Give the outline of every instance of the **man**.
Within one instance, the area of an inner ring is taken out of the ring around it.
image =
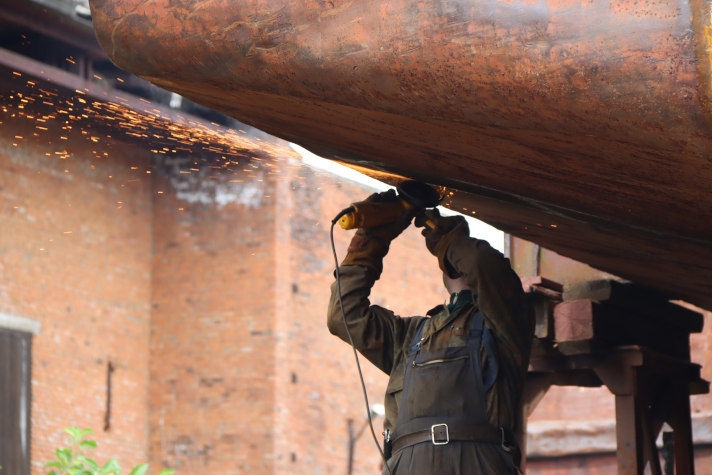
[[[354,345],[363,356],[390,376],[386,392],[384,432],[387,463],[383,473],[403,475],[438,474],[516,474],[520,456],[514,434],[522,428],[521,398],[533,333],[533,318],[519,279],[504,256],[485,241],[470,238],[467,223],[461,216],[442,217],[436,209],[419,213],[415,220],[416,226],[421,227],[427,248],[438,260],[445,286],[451,294],[450,304],[436,307],[424,317],[398,317],[391,310],[369,303],[369,294],[382,269],[382,261],[393,239],[408,227],[414,216],[407,211],[393,223],[357,230],[338,273],[339,282],[334,282],[328,312],[328,327],[331,333]],[[396,197],[393,191],[371,195],[368,200],[386,203]]]

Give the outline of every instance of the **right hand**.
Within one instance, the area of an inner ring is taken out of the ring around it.
[[[346,256],[341,265],[363,265],[375,269],[378,277],[382,270],[382,261],[389,249],[391,241],[399,235],[410,225],[414,213],[410,211],[405,211],[395,217],[393,221],[383,224],[366,228],[358,228],[349,245]],[[370,203],[382,203],[391,210],[398,199],[393,189],[385,192],[372,194],[364,201]]]
[[[410,224],[414,216],[414,211],[404,209],[402,213],[393,215],[393,220],[387,223],[361,229],[357,231],[368,236],[390,242],[403,232]],[[384,192],[375,193],[366,198],[365,203],[375,204],[374,212],[378,212],[378,205],[383,203],[383,214],[392,214],[394,209],[398,209],[400,202],[393,188]]]

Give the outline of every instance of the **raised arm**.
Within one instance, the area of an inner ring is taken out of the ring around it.
[[[382,307],[370,304],[369,297],[372,286],[375,281],[373,269],[360,265],[342,265],[340,271],[341,303],[339,299],[339,286],[336,281],[332,284],[327,316],[327,324],[330,332],[350,344],[349,336],[346,330],[346,325],[356,348],[367,360],[389,375],[394,364],[396,349],[402,346],[410,319],[404,319],[397,316],[391,311]],[[343,303],[343,313],[340,304]]]
[[[332,284],[327,317],[327,324],[330,332],[348,343],[352,340],[356,349],[375,365],[390,375],[396,353],[401,346],[410,320],[395,316],[393,312],[382,307],[371,305],[369,299],[370,291],[382,270],[382,262],[390,247],[390,243],[408,227],[414,216],[409,212],[405,212],[394,218],[392,222],[369,228],[359,228],[352,239],[345,257],[340,267],[337,281]],[[396,199],[396,194],[392,191],[373,194],[365,201],[377,208],[381,203],[387,208],[389,202]]]
[[[526,365],[533,329],[533,320],[531,310],[527,304],[520,279],[511,267],[509,260],[486,241],[470,237],[467,223],[462,216],[442,217],[437,210],[429,210],[416,219],[416,225],[422,226],[427,248],[437,257],[441,269],[452,277],[464,276],[476,297],[477,304],[484,314],[489,327],[496,332],[500,344],[505,346],[511,356],[522,355],[519,362],[522,367]]]

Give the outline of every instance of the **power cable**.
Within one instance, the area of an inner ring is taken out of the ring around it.
[[[377,447],[386,469],[390,475],[392,475],[391,471],[380,443],[373,427],[372,415],[366,387],[357,350],[349,329],[343,304],[342,297],[340,277],[340,268],[335,246],[334,233],[334,226],[344,212],[342,212],[332,221],[330,231],[330,237],[331,247],[335,265],[335,275],[338,299],[344,325],[353,353],[357,368],[363,396],[366,406],[366,411],[368,423],[373,440]]]

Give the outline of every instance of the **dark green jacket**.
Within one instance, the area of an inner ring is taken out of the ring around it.
[[[479,308],[484,313],[486,324],[493,334],[498,350],[499,375],[493,387],[486,395],[486,414],[493,426],[506,426],[516,433],[522,427],[521,414],[521,399],[533,334],[533,315],[527,303],[520,280],[505,257],[485,241],[469,238],[460,238],[452,243],[447,251],[447,258],[457,271],[465,275],[474,295],[475,309]],[[390,376],[384,402],[386,409],[384,428],[393,430],[397,415],[404,374],[405,350],[412,341],[419,321],[427,318],[424,335],[434,332],[448,319],[449,311],[445,307],[437,309],[430,317],[401,317],[390,310],[370,303],[369,296],[377,276],[374,270],[364,266],[341,266],[340,271],[342,298],[346,319],[357,350],[367,359]],[[349,342],[334,283],[328,311],[328,325],[330,332]],[[457,344],[457,334],[441,331],[442,337],[426,340],[427,344],[439,346]]]

